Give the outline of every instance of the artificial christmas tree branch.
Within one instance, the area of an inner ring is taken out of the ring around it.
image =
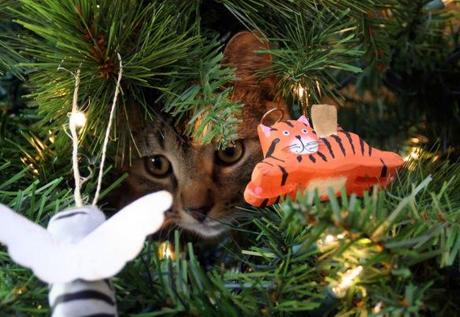
[[[347,98],[340,112],[340,124],[370,140],[371,144],[397,150],[409,160],[388,191],[374,190],[360,199],[354,196],[331,197],[330,202],[321,202],[318,197],[299,195],[295,201],[286,201],[271,208],[238,210],[246,215],[245,222],[232,224],[232,229],[239,229],[246,244],[228,239],[217,252],[207,246],[200,248],[200,243],[181,246],[178,231],[174,245],[175,259],[159,256],[159,244],[153,240],[147,243],[142,255],[115,279],[120,315],[165,316],[324,316],[403,315],[407,314],[453,316],[458,312],[458,266],[460,247],[460,199],[458,194],[460,169],[454,149],[458,147],[458,59],[453,58],[459,45],[454,11],[426,7],[427,1],[280,1],[276,0],[252,1],[93,1],[87,0],[1,2],[0,8],[8,7],[6,20],[0,22],[10,34],[19,35],[21,46],[9,36],[0,38],[2,71],[10,72],[18,67],[18,52],[30,83],[27,104],[10,106],[12,100],[23,100],[24,92],[6,89],[4,77],[0,81],[0,201],[40,223],[46,222],[50,215],[72,203],[68,139],[61,130],[70,109],[75,80],[57,70],[59,66],[74,70],[81,66],[81,84],[79,98],[82,110],[89,113],[87,126],[79,132],[93,145],[81,144],[83,169],[90,165],[102,143],[119,68],[116,53],[123,55],[122,97],[113,135],[122,143],[125,122],[132,116],[132,104],[141,104],[141,117],[158,119],[157,114],[163,110],[172,115],[175,128],[183,128],[185,136],[203,143],[218,141],[221,146],[232,143],[241,105],[230,101],[235,71],[221,66],[223,44],[232,34],[246,29],[264,34],[270,44],[274,70],[282,81],[276,92],[284,97],[291,113],[309,112],[297,92],[300,86],[309,104],[333,93]],[[45,303],[47,290],[25,271],[11,263],[4,252],[0,252],[0,315],[50,315]],[[83,189],[83,196],[93,192],[97,184],[90,180]],[[341,90],[340,81],[353,86],[346,92]],[[119,184],[115,182],[103,190],[101,197]],[[11,18],[23,26],[11,29]],[[423,147],[441,141],[442,148]],[[213,264],[203,264],[203,258],[216,260]],[[210,3],[220,10],[209,10]]]

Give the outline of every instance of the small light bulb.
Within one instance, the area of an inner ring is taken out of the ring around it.
[[[78,112],[73,112],[70,114],[69,121],[70,125],[79,128],[83,127],[86,123],[86,116],[83,112],[77,111]]]
[[[161,242],[158,249],[158,255],[160,259],[168,259],[175,260],[176,256],[173,248],[169,242]]]
[[[337,240],[337,238],[332,235],[327,235],[325,239],[324,240],[325,243],[328,244],[329,244]]]
[[[419,147],[413,147],[412,146],[411,151],[405,158],[404,156],[404,161],[416,160],[420,158],[421,150],[421,148]]]
[[[341,297],[343,297],[348,288],[352,285],[354,281],[361,273],[363,269],[363,267],[362,266],[358,266],[345,272],[340,282],[337,286],[333,287],[332,290],[336,296]]]
[[[317,241],[317,244],[320,250],[321,251],[332,246],[333,245],[339,240],[341,240],[345,238],[346,237],[346,233],[341,233],[336,236],[331,234],[326,235],[324,238]]]
[[[373,309],[373,313],[378,314],[376,313],[380,313],[383,307],[383,302],[381,301],[379,302],[375,305]]]
[[[295,93],[297,94],[300,99],[302,99],[305,93],[305,88],[299,84],[295,89]]]

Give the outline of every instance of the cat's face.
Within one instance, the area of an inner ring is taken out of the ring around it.
[[[318,151],[319,142],[316,133],[312,128],[308,120],[305,116],[301,116],[298,120],[290,120],[278,122],[271,126],[266,126],[263,124],[259,124],[258,128],[258,132],[262,147],[263,153],[265,154],[270,151],[270,146],[275,151],[287,152],[296,155],[312,154]],[[276,147],[275,147],[271,144],[276,144]]]
[[[206,238],[217,236],[226,230],[237,214],[237,206],[243,204],[243,191],[250,177],[253,168],[257,162],[261,160],[261,152],[259,143],[256,138],[248,138],[236,141],[234,146],[224,150],[218,150],[212,145],[198,145],[182,141],[169,126],[162,126],[149,128],[144,131],[144,140],[141,150],[144,157],[134,161],[128,170],[129,175],[127,181],[130,200],[154,191],[165,189],[172,193],[174,197],[174,203],[168,219],[181,228]]]
[[[282,99],[276,96],[276,78],[269,76],[260,79],[254,74],[270,65],[272,56],[256,52],[269,49],[268,43],[251,32],[240,32],[229,41],[224,52],[224,64],[234,68],[236,78],[233,84],[232,100],[241,102],[243,107],[239,117],[241,123],[238,129],[239,140],[235,142],[235,147],[220,151],[213,145],[201,145],[186,141],[181,141],[181,137],[168,125],[157,123],[150,128],[140,129],[134,137],[139,145],[142,158],[135,160],[127,169],[129,175],[121,197],[122,205],[148,193],[164,189],[172,193],[174,197],[174,203],[169,218],[170,222],[186,230],[207,238],[214,237],[224,232],[235,219],[238,213],[236,207],[244,202],[243,194],[245,186],[249,181],[253,168],[262,158],[262,153],[257,135],[257,127],[263,115],[270,109],[277,108],[288,114],[286,105]]]

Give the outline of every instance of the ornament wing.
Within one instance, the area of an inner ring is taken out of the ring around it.
[[[5,206],[0,204],[0,242],[7,246],[8,252],[13,261],[27,268],[30,268],[38,278],[45,282],[52,283],[66,280],[68,276],[73,274],[77,268],[72,260],[74,257],[74,250],[71,245],[65,244],[60,242],[45,229]]]
[[[79,278],[90,281],[103,279],[116,275],[124,266],[129,261],[135,258],[143,248],[146,237],[159,229],[163,223],[164,217],[164,212],[170,208],[172,203],[172,198],[171,194],[165,191],[162,191],[147,195],[135,201],[121,210],[112,217],[103,223],[87,236],[81,240],[77,247],[77,260],[79,264]]]

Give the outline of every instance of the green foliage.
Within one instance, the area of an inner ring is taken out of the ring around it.
[[[310,103],[321,101],[321,96],[345,95],[347,104],[340,112],[341,125],[386,148],[404,148],[410,136],[416,137],[414,144],[439,142],[441,153],[458,144],[458,122],[459,118],[458,77],[460,71],[458,13],[427,6],[428,1],[278,0],[204,0],[200,1],[140,0],[68,0],[20,1],[2,0],[0,6],[0,72],[9,74],[0,80],[0,92],[9,96],[0,99],[0,201],[42,225],[57,211],[72,204],[69,140],[65,130],[74,87],[74,75],[78,68],[81,72],[79,104],[88,116],[88,124],[82,131],[80,170],[94,170],[114,91],[118,68],[117,52],[121,55],[123,66],[122,89],[113,134],[120,152],[130,147],[130,127],[140,110],[142,120],[154,120],[158,112],[164,111],[173,116],[176,128],[196,141],[227,147],[235,137],[241,105],[230,100],[234,70],[221,66],[224,41],[234,32],[244,27],[257,31],[270,40],[273,65],[259,74],[275,73],[280,79],[279,94],[298,99],[305,108],[307,93]],[[213,265],[204,265],[203,256],[210,248],[199,243],[182,245],[177,234],[175,240],[176,260],[159,257],[159,242],[148,241],[142,254],[115,278],[120,315],[149,316],[309,316],[424,315],[451,316],[458,314],[460,233],[459,163],[449,163],[436,153],[426,157],[418,152],[387,191],[375,190],[361,199],[354,196],[338,198],[331,196],[330,202],[320,202],[317,196],[300,195],[296,201],[286,201],[272,208],[246,210],[250,222],[237,227],[247,245],[241,246],[235,241],[223,242]],[[2,248],[0,254],[0,316],[49,316],[46,287],[31,276],[31,272],[13,264]],[[348,272],[359,267],[363,270],[346,290],[334,297],[334,290]],[[211,2],[240,22],[223,20],[223,11],[212,17],[203,14]],[[9,73],[24,80],[30,90],[29,102],[25,106],[23,87]],[[85,200],[95,191],[94,179],[83,186]],[[105,187],[105,195],[120,183],[120,179]],[[300,86],[304,89],[303,99],[296,95]],[[340,90],[350,85],[352,93]]]
[[[148,242],[142,254],[115,278],[120,314],[139,316],[223,316],[253,316],[258,313],[270,316],[291,316],[299,313],[320,316],[326,312],[342,315],[372,314],[378,307],[382,313],[423,315],[436,312],[437,316],[452,316],[458,309],[456,281],[450,281],[452,269],[456,269],[460,253],[460,201],[455,192],[459,185],[460,165],[423,159],[416,163],[411,161],[388,191],[376,191],[359,199],[354,196],[338,198],[331,196],[330,202],[320,202],[317,196],[299,195],[296,201],[286,201],[272,209],[247,211],[258,215],[239,229],[249,243],[244,249],[230,241],[223,245],[223,254],[212,267],[205,268],[196,257],[196,252],[203,252],[198,244],[182,245],[177,232],[174,247],[176,258],[164,258],[159,250],[158,242]],[[22,171],[0,186],[0,200],[37,222],[44,224],[54,212],[72,204],[71,190],[62,190],[62,178],[43,185],[34,180],[26,186],[26,172]],[[28,271],[17,267],[8,260],[6,253],[1,252],[0,275],[6,278],[0,280],[0,312],[5,313],[47,315],[46,289],[32,277]],[[361,265],[363,270],[341,294],[336,288],[345,273]],[[1,173],[8,169],[8,163],[0,167]]]
[[[230,100],[232,89],[229,84],[234,78],[233,69],[221,67],[222,56],[221,47],[215,39],[212,43],[203,43],[192,52],[192,58],[184,65],[180,65],[177,72],[181,76],[173,76],[168,88],[167,98],[164,109],[175,117],[179,122],[185,118],[187,119],[185,132],[199,143],[206,144],[214,141],[224,148],[228,146],[228,142],[237,138],[236,131],[238,121],[235,116],[240,109],[241,105]],[[184,87],[189,87],[180,94]]]
[[[2,0],[0,3],[0,76],[2,76],[8,71],[13,73],[17,76],[20,76],[20,69],[17,64],[25,59],[18,52],[20,46],[15,33],[16,29],[11,22],[11,16],[8,12],[7,8],[17,6],[17,1],[11,0]]]
[[[391,147],[399,146],[413,136],[429,146],[440,145],[439,151],[444,153],[453,152],[459,143],[456,123],[459,119],[460,100],[457,93],[458,77],[460,70],[460,60],[458,56],[459,38],[460,33],[458,27],[459,11],[454,9],[448,10],[429,10],[425,5],[428,1],[396,1],[388,3],[388,9],[376,18],[366,20],[362,27],[367,26],[368,36],[375,44],[378,59],[367,58],[369,62],[368,67],[355,79],[347,78],[346,84],[352,83],[356,85],[355,95],[347,94],[347,109],[342,112],[342,119],[346,126],[363,135],[375,138],[376,142],[391,143]],[[454,155],[458,158],[458,150]]]
[[[280,89],[286,97],[293,94],[306,103],[307,98],[314,103],[318,103],[323,93],[327,95],[331,94],[329,87],[333,87],[336,83],[336,70],[357,73],[362,69],[349,63],[363,55],[359,49],[357,40],[353,31],[355,27],[349,18],[349,9],[335,17],[320,12],[313,19],[305,16],[295,16],[291,23],[282,25],[276,29],[284,36],[277,42],[279,47],[269,50],[274,59],[273,67],[268,71],[277,74],[281,78]],[[350,21],[350,23],[343,23],[344,19]],[[296,89],[304,89],[301,93]]]
[[[38,181],[30,181],[29,174],[27,168],[13,175],[7,180],[4,178],[0,186],[0,202],[11,207],[35,222],[45,225],[47,221],[53,213],[66,207],[72,204],[73,198],[71,190],[61,190],[63,179],[56,179],[45,185],[42,184]],[[3,247],[0,251],[0,310],[2,315],[17,316],[45,316],[49,314],[47,299],[48,288],[32,276],[29,270],[19,267],[12,263]],[[2,161],[0,168],[0,173],[5,177],[11,168],[12,162],[6,162]]]
[[[224,1],[224,5],[244,24],[250,29],[255,29],[270,39],[272,46],[270,53],[274,56],[273,68],[266,71],[276,73],[281,80],[280,87],[280,93],[286,97],[293,95],[302,101],[305,111],[307,102],[307,94],[311,104],[319,101],[322,95],[331,95],[336,84],[338,76],[343,73],[358,73],[362,70],[358,61],[365,54],[372,55],[370,46],[381,40],[381,33],[374,33],[371,41],[368,35],[368,28],[363,27],[363,22],[372,21],[369,17],[372,13],[388,6],[384,1],[322,1],[320,5],[314,1],[305,0],[288,2],[275,0],[259,1]],[[299,97],[298,88],[303,87],[304,91]]]
[[[143,6],[140,1],[82,1],[22,1],[20,7],[14,11],[18,23],[33,34],[22,38],[22,43],[25,47],[25,53],[32,58],[34,62],[22,65],[33,70],[29,78],[34,90],[31,95],[39,109],[43,124],[50,123],[59,129],[67,123],[67,114],[70,110],[75,78],[67,72],[76,73],[77,68],[81,70],[81,82],[79,99],[80,107],[87,113],[89,125],[86,130],[91,132],[95,140],[94,145],[99,145],[107,125],[108,115],[118,72],[117,52],[121,55],[123,66],[122,90],[123,94],[117,113],[118,118],[123,118],[130,113],[129,108],[141,103],[145,110],[149,111],[142,91],[143,87],[161,87],[161,79],[174,74],[171,65],[186,58],[189,50],[199,39],[178,22],[177,6],[171,1],[153,1]],[[124,133],[129,133],[129,129],[123,129]]]

